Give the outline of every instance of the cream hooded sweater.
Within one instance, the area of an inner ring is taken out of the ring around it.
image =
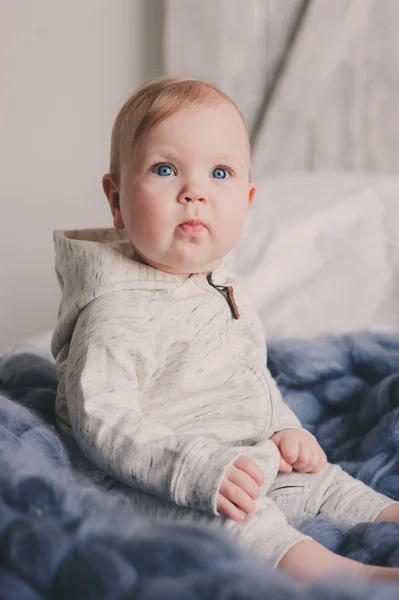
[[[264,494],[268,491],[278,472],[280,456],[277,447],[269,438],[277,431],[288,428],[301,428],[298,419],[285,403],[266,367],[266,347],[263,327],[245,283],[223,264],[211,274],[216,286],[232,286],[239,317],[235,318],[233,309],[222,290],[212,286],[205,274],[173,275],[139,262],[128,239],[115,229],[55,231],[56,271],[62,291],[58,322],[52,340],[52,351],[56,361],[59,383],[56,401],[57,424],[63,433],[74,437],[86,457],[103,471],[126,484],[181,505],[216,513],[216,498],[224,473],[237,457],[244,454],[256,460],[264,473]]]

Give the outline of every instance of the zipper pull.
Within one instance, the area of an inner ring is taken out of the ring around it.
[[[240,318],[239,310],[235,301],[233,290],[233,286],[227,286],[227,299],[234,318],[236,319]]]
[[[213,283],[212,276],[212,272],[208,274],[207,279],[208,283],[218,291],[223,294],[224,294],[231,310],[234,319],[240,318],[239,311],[235,301],[234,294],[232,286],[220,286]]]

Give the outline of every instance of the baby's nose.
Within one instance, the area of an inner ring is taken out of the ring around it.
[[[193,201],[195,199],[200,201],[204,201],[206,199],[203,197],[199,197],[192,195],[191,197],[189,196],[184,196],[184,200],[188,202],[189,201]]]
[[[184,203],[196,201],[204,202],[206,199],[203,193],[199,192],[189,191],[189,192],[186,190],[181,192],[179,196],[179,202]]]

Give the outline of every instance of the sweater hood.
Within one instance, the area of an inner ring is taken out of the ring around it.
[[[55,267],[57,278],[61,288],[61,301],[58,314],[58,323],[52,339],[52,352],[55,357],[62,347],[69,341],[79,314],[90,302],[102,296],[116,291],[137,289],[157,291],[161,290],[170,291],[182,285],[188,278],[184,275],[167,273],[142,262],[136,253],[125,231],[112,228],[102,228],[98,229],[68,230],[54,230],[55,256]],[[226,270],[226,259],[223,259],[221,265],[213,271],[216,283],[225,284],[228,277]]]

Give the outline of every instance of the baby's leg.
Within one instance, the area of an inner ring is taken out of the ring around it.
[[[179,522],[209,526],[212,528],[226,531],[237,539],[237,544],[242,546],[255,555],[268,561],[270,565],[275,567],[288,548],[300,540],[311,539],[288,524],[285,515],[280,511],[272,500],[266,497],[261,497],[256,501],[257,509],[255,514],[246,518],[243,522],[237,522],[222,515],[214,515],[210,513],[185,507],[181,507],[157,497],[126,486],[116,481],[111,491],[121,493],[128,497],[137,513],[150,518],[154,522]]]
[[[322,514],[347,528],[359,522],[389,520],[399,522],[399,504],[373,490],[358,480],[354,479],[337,466],[329,464],[317,474],[305,474],[293,473],[277,477],[269,496],[288,517],[288,521],[297,525],[308,516]],[[313,540],[302,540],[290,548],[280,561],[278,566],[303,581],[308,581],[333,572],[338,572],[375,579],[390,579],[399,581],[399,569],[365,565],[335,554]]]
[[[372,580],[384,580],[399,581],[399,568],[378,567],[371,565],[366,565],[342,556],[337,555],[315,541],[306,539],[300,541],[290,548],[280,561],[277,566],[295,578],[303,582],[309,582],[324,576],[335,573],[346,574],[350,576],[366,578]]]
[[[378,520],[390,520],[388,519],[381,519],[381,515],[390,507],[389,511],[384,514],[396,513],[395,507],[399,507],[399,503],[377,492],[359,480],[349,475],[337,465],[328,464],[319,473],[306,475],[310,480],[312,491],[311,499],[312,505],[311,510],[317,514],[322,514],[346,527],[351,527],[362,522],[374,522]]]
[[[394,502],[396,503],[390,504],[382,510],[377,516],[375,520],[377,522],[387,521],[394,522],[399,524],[399,502]]]
[[[117,483],[114,489],[128,495],[136,509],[155,521],[162,522],[168,521],[192,523],[228,530],[249,551],[265,560],[273,567],[279,567],[299,581],[311,581],[329,573],[338,572],[366,577],[399,578],[399,570],[370,567],[336,555],[290,525],[287,521],[286,517],[271,498],[263,497],[257,501],[257,512],[242,522],[238,523],[225,517],[177,506],[168,502],[132,489]],[[304,498],[301,492],[296,496],[295,486],[291,486],[288,494],[290,506],[298,505]]]
[[[311,494],[309,483],[316,475],[291,474],[278,477],[275,481],[290,491],[279,497],[283,510],[269,497],[262,497],[257,502],[257,512],[242,523],[238,523],[222,516],[215,516],[204,512],[176,506],[166,501],[126,486],[107,477],[102,483],[96,482],[101,487],[108,488],[128,496],[136,511],[156,522],[185,522],[225,529],[234,534],[247,550],[265,559],[272,566],[280,568],[301,581],[310,581],[332,572],[340,572],[372,578],[391,579],[399,579],[399,570],[367,566],[334,554],[309,537],[304,535],[288,523],[285,514],[303,517],[304,501],[307,505]],[[304,485],[295,487],[294,478],[299,476]],[[108,480],[113,484],[105,485]],[[274,492],[279,496],[279,489]]]

